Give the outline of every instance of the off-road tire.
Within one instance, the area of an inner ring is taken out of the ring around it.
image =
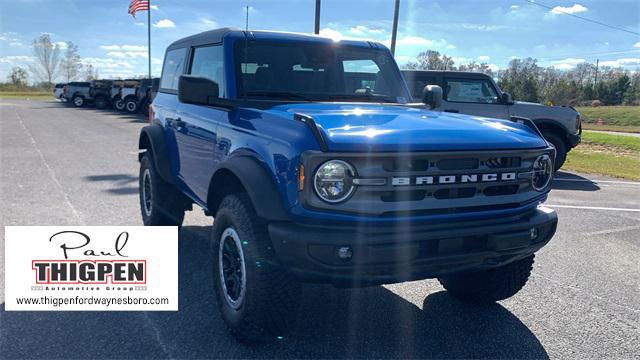
[[[554,166],[554,171],[558,171],[564,163],[566,159],[567,153],[567,147],[566,143],[562,139],[562,138],[554,133],[543,133],[545,139],[553,145],[556,149],[556,156]]]
[[[93,102],[94,103],[94,107],[98,109],[104,109],[107,107],[108,103],[107,99],[103,96],[99,96],[95,98]]]
[[[295,320],[297,313],[300,284],[288,273],[280,267],[268,235],[266,223],[257,216],[250,200],[246,194],[231,194],[224,198],[215,217],[212,233],[212,246],[215,293],[220,313],[231,334],[239,341],[245,343],[262,343],[272,341],[285,334]],[[221,278],[219,259],[221,237],[227,228],[235,230],[241,239],[243,256],[245,260],[246,282],[244,298],[236,310],[226,300]]]
[[[524,287],[531,273],[534,260],[534,254],[528,257],[497,268],[477,272],[456,274],[446,276],[438,278],[441,285],[454,297],[465,302],[480,303],[488,303],[506,299],[514,295]]]
[[[129,113],[137,113],[138,111],[138,106],[136,101],[132,99],[130,99],[125,101],[125,110]]]
[[[156,171],[154,162],[150,151],[147,151],[143,156],[140,162],[139,185],[139,196],[141,213],[144,225],[149,226],[181,226],[183,221],[186,209],[184,195],[171,184],[164,181]],[[150,205],[145,205],[146,194],[150,194]],[[145,181],[150,181],[150,186],[145,188]]]
[[[114,108],[118,111],[124,111],[125,109],[125,102],[121,99],[119,98],[114,101]]]
[[[84,106],[86,102],[84,98],[84,97],[77,95],[72,98],[72,104],[76,107],[80,108]]]

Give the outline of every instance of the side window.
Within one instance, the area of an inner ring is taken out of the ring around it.
[[[186,52],[186,48],[172,50],[167,52],[164,63],[162,73],[160,89],[177,90],[178,86],[179,78],[183,71]]]
[[[424,78],[417,78],[413,85],[413,90],[412,88],[413,96],[418,98],[422,98],[423,94],[424,87],[428,85],[437,85],[436,79],[433,77],[428,77]]]
[[[499,103],[498,94],[490,81],[481,79],[446,79],[445,99],[448,101],[453,102],[478,103],[493,104]]]
[[[194,53],[190,73],[192,75],[198,76],[210,79],[218,84],[220,92],[220,97],[224,97],[225,95],[224,69],[223,56],[223,50],[222,46],[217,45],[213,46],[199,47],[194,49]]]

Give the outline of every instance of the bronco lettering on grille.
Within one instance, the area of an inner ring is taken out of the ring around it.
[[[508,173],[503,173],[469,174],[451,175],[429,176],[407,177],[392,177],[392,185],[395,186],[422,185],[447,184],[471,183],[504,181],[513,181],[517,179],[516,172],[510,172]]]

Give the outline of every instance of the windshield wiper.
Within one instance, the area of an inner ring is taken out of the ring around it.
[[[310,98],[296,93],[291,92],[281,91],[249,91],[242,94],[249,96],[261,96],[275,98],[283,98],[296,99],[308,101],[314,101]]]
[[[382,102],[389,103],[396,103],[398,102],[396,98],[389,96],[382,95],[376,94],[332,94],[327,97],[333,100],[343,100],[347,99],[360,100],[366,100]]]

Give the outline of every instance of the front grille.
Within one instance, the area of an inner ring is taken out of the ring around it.
[[[532,165],[535,158],[550,149],[539,149],[535,150],[473,152],[393,153],[369,154],[346,153],[342,154],[313,152],[303,154],[303,163],[310,172],[306,178],[310,181],[316,169],[325,161],[331,159],[340,159],[353,165],[360,184],[349,199],[339,204],[327,204],[316,196],[310,183],[300,195],[300,200],[304,206],[321,210],[384,216],[446,214],[517,208],[542,194],[531,188],[530,179]]]

